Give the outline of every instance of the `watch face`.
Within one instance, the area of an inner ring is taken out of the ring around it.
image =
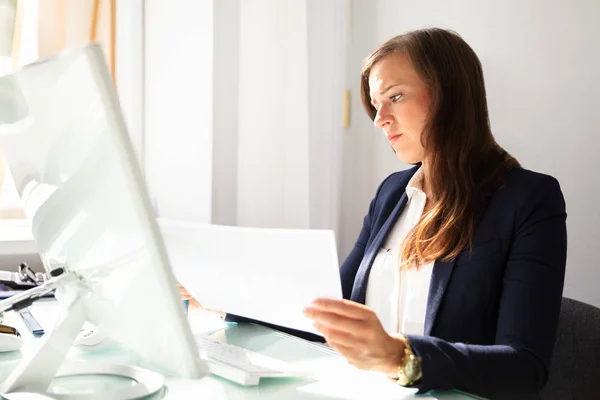
[[[420,378],[421,370],[421,366],[419,360],[416,358],[411,357],[407,362],[404,369],[404,372],[406,376],[409,381],[415,381],[419,379]]]

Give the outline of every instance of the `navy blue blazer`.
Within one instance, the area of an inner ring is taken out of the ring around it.
[[[465,249],[454,260],[447,262],[438,261],[434,264],[427,303],[424,335],[407,335],[411,347],[422,360],[423,377],[417,385],[420,393],[435,389],[455,388],[490,398],[536,398],[547,380],[562,298],[567,246],[565,203],[557,180],[552,177],[519,168],[507,172],[502,187],[492,194],[481,198],[472,249]],[[405,186],[419,167],[391,174],[379,187],[366,216],[356,244],[340,269],[344,297],[364,304],[370,269],[376,255],[407,202]],[[265,324],[308,339],[321,338],[310,334]],[[228,314],[229,321],[253,321]]]
[[[407,335],[411,347],[422,360],[423,377],[417,387],[423,392],[433,389],[455,388],[487,397],[536,397],[547,380],[560,309],[565,272],[567,243],[565,202],[557,180],[552,177],[519,168],[506,173],[503,186],[493,194],[480,200],[476,229],[471,250],[465,249],[454,260],[447,262],[438,261],[434,264],[427,303],[424,336]],[[341,275],[344,297],[364,304],[370,269],[376,255],[407,202],[406,185],[418,168],[392,174],[380,186],[365,218],[361,232],[352,251],[341,267]]]

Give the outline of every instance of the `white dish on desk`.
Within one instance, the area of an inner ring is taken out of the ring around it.
[[[20,337],[10,334],[4,333],[0,333],[0,352],[5,352],[16,351],[20,349],[23,345],[23,341]]]
[[[89,347],[96,346],[105,341],[107,337],[100,329],[96,328],[86,329],[85,328],[80,331],[75,341],[75,345],[81,347]]]

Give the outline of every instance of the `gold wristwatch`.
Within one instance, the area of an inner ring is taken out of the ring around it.
[[[408,341],[404,335],[400,334],[399,337],[403,342],[405,346],[404,351],[404,355],[397,369],[397,383],[403,386],[408,386],[413,384],[420,380],[422,376],[421,362],[421,358],[415,355]]]

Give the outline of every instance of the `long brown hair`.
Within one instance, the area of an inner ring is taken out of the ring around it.
[[[518,162],[496,143],[490,127],[482,67],[478,57],[469,45],[457,33],[437,28],[409,32],[390,39],[366,58],[363,64],[361,80],[361,95],[363,106],[373,121],[377,112],[371,103],[369,83],[369,75],[374,64],[394,52],[402,52],[409,56],[416,71],[429,88],[432,100],[422,138],[425,148],[428,187],[431,194],[431,203],[404,241],[401,253],[402,267],[418,266],[439,259],[446,261],[454,258],[467,246],[471,247],[475,229],[477,210],[481,197],[491,194],[500,187],[506,171],[519,166]]]

